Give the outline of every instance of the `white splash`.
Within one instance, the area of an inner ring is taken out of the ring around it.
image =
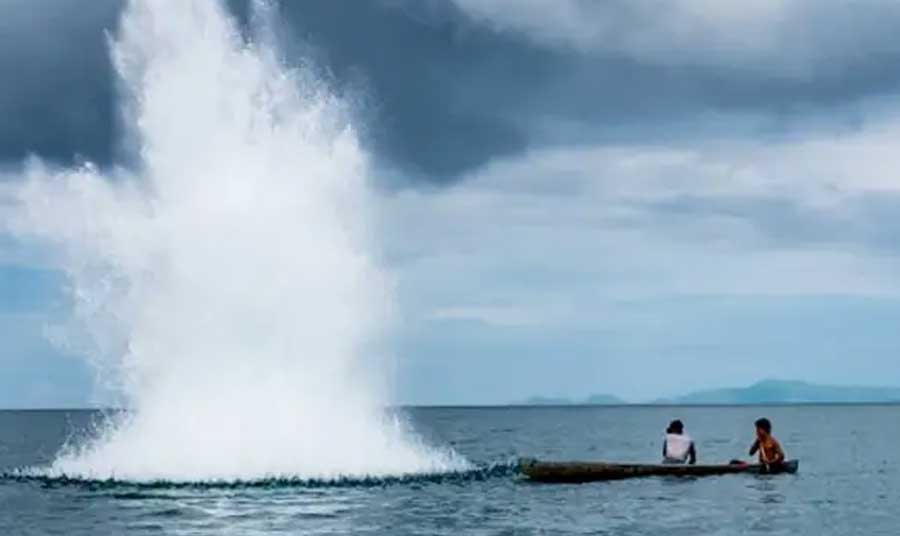
[[[380,363],[366,353],[390,314],[390,288],[383,272],[373,264],[366,226],[371,193],[367,189],[368,164],[340,100],[308,70],[284,68],[268,39],[245,40],[221,3],[213,0],[130,0],[111,50],[128,101],[123,110],[139,149],[140,171],[103,173],[90,166],[54,172],[37,162],[30,162],[11,223],[19,236],[51,245],[55,260],[71,281],[74,322],[83,338],[76,342],[132,411],[93,442],[61,453],[49,473],[92,478],[183,481],[280,477],[325,478],[434,472],[465,467],[459,457],[425,447],[408,428],[385,415]]]

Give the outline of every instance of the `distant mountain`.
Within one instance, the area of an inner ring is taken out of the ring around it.
[[[584,403],[590,405],[623,405],[627,403],[622,399],[612,395],[602,394],[594,394],[585,399]]]
[[[524,405],[570,405],[574,403],[566,398],[536,396],[531,397],[524,401]]]
[[[798,381],[767,379],[746,387],[704,390],[692,392],[678,397],[654,400],[649,404],[694,405],[754,405],[804,403],[900,403],[900,387],[870,387],[821,385]],[[613,395],[595,394],[586,398],[573,400],[568,398],[535,396],[525,400],[523,405],[624,405],[629,403]]]
[[[900,402],[900,388],[886,387],[865,387],[818,385],[799,381],[771,380],[759,382],[748,387],[718,389],[698,391],[670,399],[657,400],[653,403],[678,404],[733,404],[742,405],[789,403],[877,403]]]
[[[572,400],[567,398],[557,397],[551,397],[537,396],[531,397],[524,401],[524,405],[622,405],[627,403],[619,398],[611,395],[601,394],[593,394],[584,399],[576,400]]]

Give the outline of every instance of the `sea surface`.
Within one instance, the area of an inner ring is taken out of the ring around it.
[[[0,535],[103,535],[126,534],[215,535],[293,534],[484,535],[552,534],[593,535],[897,535],[900,528],[900,406],[789,406],[781,407],[607,407],[413,408],[405,410],[419,431],[435,444],[451,446],[481,468],[464,474],[336,484],[276,482],[226,486],[188,486],[91,483],[16,478],[14,469],[49,463],[66,438],[81,433],[97,415],[87,411],[8,411],[0,413]],[[701,462],[721,462],[745,456],[753,435],[752,421],[768,415],[789,457],[801,459],[800,474],[775,476],[732,475],[697,479],[670,477],[575,485],[530,484],[516,473],[512,460],[521,455],[556,460],[570,459],[654,462],[660,457],[662,431],[670,419],[681,418],[697,442]]]

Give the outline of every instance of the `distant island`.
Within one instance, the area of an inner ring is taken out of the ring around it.
[[[652,405],[754,405],[777,404],[853,403],[900,403],[900,387],[871,387],[822,385],[799,381],[767,379],[745,387],[702,390],[675,397],[657,399],[648,403]],[[525,400],[524,405],[623,405],[631,403],[611,395],[596,394],[583,399],[574,400],[565,398],[536,396]]]
[[[628,403],[622,399],[615,396],[604,394],[593,394],[585,399],[584,403],[588,405],[622,405]]]
[[[533,396],[522,402],[522,405],[548,406],[569,405],[577,404],[571,400],[566,398],[555,397]]]
[[[727,388],[698,391],[674,398],[655,400],[657,404],[699,405],[714,404],[730,404],[745,405],[791,403],[881,403],[900,402],[900,388],[892,387],[870,387],[821,385],[798,381],[775,380],[770,379],[758,382],[748,387],[738,388]]]
[[[559,397],[550,397],[538,396],[530,397],[521,404],[525,405],[548,406],[575,405],[625,405],[627,402],[615,396],[603,394],[594,394],[585,398],[576,400]]]

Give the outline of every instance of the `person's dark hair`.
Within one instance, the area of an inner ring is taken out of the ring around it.
[[[756,427],[763,430],[767,433],[771,433],[772,427],[771,422],[766,418],[761,418],[754,422]]]
[[[665,433],[674,434],[682,434],[684,427],[683,423],[679,420],[673,420],[669,425]]]

